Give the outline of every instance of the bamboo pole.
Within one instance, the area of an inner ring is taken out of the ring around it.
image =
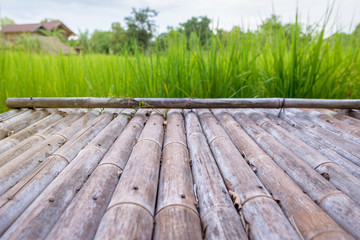
[[[163,156],[157,201],[157,208],[155,220],[156,223],[154,232],[153,239],[177,239],[181,240],[190,239],[202,239],[202,233],[200,219],[197,209],[194,203],[195,199],[193,189],[193,183],[191,178],[190,161],[187,147],[184,122],[182,110],[170,110],[167,114],[166,135],[165,133]]]
[[[275,123],[280,126],[299,139],[307,144],[327,158],[331,161],[337,164],[342,167],[351,174],[359,179],[360,179],[360,167],[355,164],[337,153],[333,150],[323,145],[314,139],[308,136],[295,127],[293,127],[285,121],[270,114],[265,115]]]
[[[4,165],[23,153],[27,150],[35,146],[49,137],[62,129],[67,127],[70,125],[82,116],[80,113],[75,113],[67,116],[58,122],[55,123],[47,127],[46,129],[39,133],[33,135],[10,149],[0,154],[0,167]],[[11,146],[11,144],[4,144],[4,148]]]
[[[37,133],[51,125],[60,120],[65,116],[59,112],[55,112],[41,120],[10,136],[4,139],[0,140],[0,154],[2,153],[26,139],[32,135]]]
[[[0,126],[4,125],[5,124],[9,124],[18,121],[20,119],[33,113],[35,111],[32,109],[25,109],[22,111],[17,112],[19,113],[14,114],[0,120]]]
[[[355,142],[360,145],[360,128],[358,128],[342,122],[318,111],[313,111],[309,109],[302,109],[312,121],[325,129],[326,129],[342,137]]]
[[[277,203],[272,197],[258,178],[254,172],[246,162],[223,128],[219,124],[215,118],[209,110],[205,109],[196,111],[199,116],[200,121],[216,161],[225,180],[231,186],[227,186],[228,190],[236,193],[240,197],[241,208],[240,212],[244,217],[247,224],[248,224],[251,235],[254,239],[300,239],[298,235],[285,215]]]
[[[114,143],[76,196],[69,205],[47,237],[47,239],[93,239],[99,224],[105,212],[123,170],[127,162],[133,148],[141,132],[146,120],[146,110],[139,110],[127,125],[116,141]],[[94,195],[98,200],[94,201]]]
[[[355,203],[352,199],[342,192],[338,190],[323,177],[315,171],[293,153],[274,139],[273,137],[258,126],[242,112],[240,110],[232,112],[235,118],[243,128],[266,153],[272,156],[274,161],[315,201],[343,228],[355,237],[360,238],[360,228],[357,227],[360,225],[360,206]]]
[[[319,126],[314,124],[308,120],[297,117],[288,112],[285,114],[281,114],[280,118],[284,120],[291,125],[297,128],[310,137],[327,147],[334,150],[340,155],[344,157],[352,162],[360,167],[360,159],[359,146],[352,142],[342,138],[335,134],[324,129]]]
[[[163,115],[153,112],[146,124],[135,146],[109,204],[99,226],[94,239],[151,239],[153,229],[154,221],[153,217],[155,212],[156,197],[159,177],[159,172],[161,152],[163,143],[163,124],[164,120]]]
[[[87,124],[99,114],[91,111],[76,121],[70,126],[56,133],[39,144],[25,152],[21,154],[9,162],[4,165],[0,168],[0,196],[11,187],[15,185],[19,181],[28,174],[39,165],[42,161],[61,147],[67,140],[73,136],[82,129],[86,128]],[[93,122],[89,123],[93,125]]]
[[[354,99],[309,99],[277,98],[247,98],[231,99],[227,98],[211,99],[181,98],[93,98],[89,97],[77,98],[34,98],[7,98],[6,103],[8,108],[20,108],[25,107],[32,108],[36,107],[37,108],[43,107],[44,108],[80,108],[120,108],[137,107],[140,105],[145,107],[164,108],[249,108],[253,108],[257,107],[266,108],[289,108],[293,107],[300,108],[326,108],[349,109],[360,109],[360,100]]]
[[[360,120],[360,111],[352,109],[342,110],[339,109],[338,112],[341,112],[353,118]]]
[[[338,189],[344,192],[360,205],[360,180],[352,175],[335,163],[332,162],[308,145],[290,134],[285,130],[273,123],[269,120],[263,116],[257,113],[253,113],[249,116],[257,125],[262,127],[266,131],[270,134],[280,143],[288,149],[294,153],[301,159],[308,164],[322,176],[326,176],[327,180],[331,183]]]
[[[22,111],[26,111],[25,110],[15,109],[8,111],[0,114],[0,122],[4,119],[8,118]]]
[[[198,199],[201,221],[202,221],[204,234],[205,239],[247,239],[248,237],[244,229],[245,222],[243,223],[228,193],[226,186],[223,181],[222,177],[217,166],[202,130],[198,118],[194,112],[186,111],[185,116],[187,139],[190,153],[190,157],[192,161],[192,169],[194,181]]]
[[[17,121],[10,123],[6,123],[1,126],[0,127],[0,139],[2,139],[12,135],[13,134],[27,127],[32,124],[37,122],[42,119],[51,114],[50,112],[44,109],[43,110],[39,110],[31,114],[30,115],[20,119]]]
[[[213,109],[214,114],[231,138],[233,142],[249,163],[258,177],[275,199],[278,199],[281,207],[298,233],[304,239],[353,239],[331,218],[306,194],[302,190],[272,159],[268,156],[240,126],[230,114],[224,110]]]
[[[335,113],[335,114],[331,116],[335,118],[346,123],[357,127],[360,128],[360,120],[341,113]]]
[[[47,158],[28,175],[19,182],[0,197],[0,236],[13,222],[35,199],[76,156],[90,141],[96,137],[101,130],[106,127],[112,118],[112,113],[105,113],[98,117],[103,119],[95,124],[91,125],[79,134],[75,135],[53,154]],[[105,114],[107,117],[103,118]]]
[[[44,239],[54,226],[61,215],[77,193],[76,189],[80,189],[89,176],[93,171],[107,151],[124,128],[128,121],[128,117],[120,113],[112,122],[113,114],[103,113],[103,118],[106,117],[110,122],[86,147],[82,149],[76,157],[71,163],[71,167],[64,169],[59,175],[24,212],[12,225],[4,234],[2,238],[29,239]],[[95,200],[102,201],[96,198]]]

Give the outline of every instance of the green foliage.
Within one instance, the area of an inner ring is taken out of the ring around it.
[[[41,51],[41,44],[39,38],[36,36],[25,34],[23,34],[16,40],[15,45],[17,50],[22,51],[32,52],[36,53],[40,53]]]
[[[184,23],[181,23],[180,26],[181,26],[180,30],[185,32],[186,35],[189,40],[191,35],[193,33],[194,33],[198,36],[202,45],[206,45],[205,44],[209,38],[210,39],[212,32],[210,29],[210,25],[211,21],[208,17],[204,16],[200,16],[202,17],[193,17]]]
[[[95,30],[92,34],[90,39],[89,41],[89,45],[92,50],[96,53],[101,53],[106,54],[110,53],[111,33],[112,32],[107,31],[103,31]]]
[[[11,19],[5,16],[5,17],[0,18],[0,28],[1,30],[4,26],[14,24],[16,23]]]
[[[151,19],[157,16],[158,12],[147,7],[147,8],[137,10],[134,8],[132,9],[131,16],[125,17],[125,21],[127,25],[127,33],[129,38],[134,38],[137,42],[141,48],[143,48],[147,49],[150,40],[153,36],[154,29],[155,25],[155,21]]]
[[[127,33],[125,29],[121,27],[120,23],[116,22],[114,23],[112,23],[112,33],[110,39],[110,44],[111,50],[115,53],[121,53],[129,41]]]

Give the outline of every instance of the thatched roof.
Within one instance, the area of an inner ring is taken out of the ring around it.
[[[360,238],[360,121],[357,114],[320,109],[286,109],[279,114],[279,109],[190,109],[185,110],[141,109],[137,111],[130,109],[47,109],[15,109],[0,115],[0,235],[4,239],[116,239],[265,239],[269,238],[286,239],[345,239]]]
[[[52,21],[50,22],[44,22],[32,24],[13,24],[4,26],[2,30],[3,33],[17,33],[36,32],[42,29],[45,29],[51,31],[55,29],[56,28],[61,28],[66,31],[69,36],[73,35],[73,36],[77,35],[69,29],[65,24],[60,21]]]

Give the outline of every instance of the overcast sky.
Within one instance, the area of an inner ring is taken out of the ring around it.
[[[124,17],[129,16],[132,7],[139,8],[149,7],[158,11],[159,15],[155,18],[158,33],[166,31],[167,26],[178,26],[179,22],[184,22],[193,16],[207,16],[212,20],[214,24],[226,29],[230,29],[235,25],[239,25],[245,28],[255,29],[258,24],[272,14],[274,9],[276,14],[281,16],[283,23],[293,22],[295,17],[296,7],[298,4],[301,21],[304,23],[308,22],[312,23],[320,21],[323,17],[329,4],[329,0],[232,0],[138,0],[0,0],[1,16],[6,16],[12,19],[17,23],[34,23],[46,18],[51,18],[60,19],[71,29],[76,33],[88,29],[91,33],[94,29],[105,30],[110,30],[112,22],[119,22],[124,26]],[[360,21],[360,0],[336,0],[335,7],[332,16],[332,23],[336,22],[335,28],[348,32],[351,27],[351,31]]]

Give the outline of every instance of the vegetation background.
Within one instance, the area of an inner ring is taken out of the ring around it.
[[[352,33],[337,32],[328,36],[326,31],[330,11],[320,23],[312,26],[302,26],[295,15],[293,23],[283,24],[279,16],[273,15],[262,22],[254,32],[237,26],[230,31],[210,28],[211,20],[205,16],[194,17],[174,28],[170,27],[166,33],[154,35],[156,11],[148,8],[134,9],[129,16],[125,18],[126,26],[114,22],[110,31],[95,31],[90,35],[89,31],[80,32],[77,38],[66,42],[70,46],[80,47],[83,53],[79,55],[47,54],[41,51],[41,45],[36,37],[23,35],[15,44],[8,44],[2,39],[0,54],[0,112],[6,111],[5,100],[9,97],[65,97],[84,96],[105,97],[109,96],[128,97],[197,97],[201,98],[271,97],[318,98],[360,98],[360,92],[360,23]],[[1,27],[14,22],[6,17],[0,20]],[[57,31],[45,34],[58,37],[65,42]]]

